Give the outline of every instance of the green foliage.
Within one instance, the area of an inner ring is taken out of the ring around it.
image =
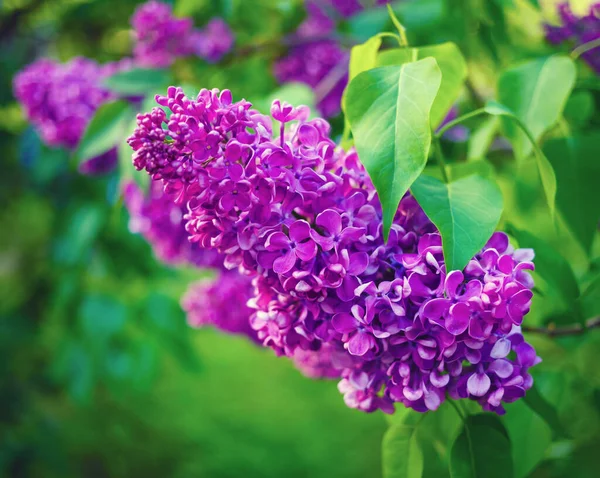
[[[450,473],[452,478],[510,478],[515,476],[511,451],[511,443],[507,432],[499,418],[488,414],[480,414],[467,417],[463,424],[463,428],[452,448],[450,462]]]
[[[383,478],[418,478],[422,476],[424,462],[423,459],[423,454],[417,439],[417,427],[411,425],[395,424],[390,427],[385,434],[383,439],[382,448]]]
[[[399,66],[381,67],[363,72],[353,79],[348,88],[347,97],[347,114],[361,161],[367,170],[378,192],[383,211],[384,238],[387,238],[394,216],[401,198],[424,168],[428,157],[431,140],[430,119],[430,111],[441,82],[441,73],[434,59],[429,58]]]
[[[438,45],[415,48],[390,49],[383,52],[377,57],[377,66],[400,65],[431,57],[435,59],[442,74],[441,84],[430,113],[432,127],[438,127],[460,95],[465,80],[467,76],[467,66],[463,55],[454,43],[449,42]]]
[[[543,136],[560,118],[575,82],[576,74],[575,64],[570,58],[563,56],[553,56],[548,58],[531,61],[503,72],[498,81],[498,98],[501,103],[510,109],[531,133],[537,143]],[[533,147],[526,135],[515,122],[508,120],[503,123],[506,135],[512,142],[517,158],[525,158],[533,151]]]
[[[503,210],[503,204],[502,195],[498,187],[494,182],[479,175],[472,175],[447,183],[426,175],[422,175],[411,185],[411,191],[425,212],[440,231],[442,238],[445,262],[447,270],[462,270],[468,262],[485,244],[495,230]]]
[[[162,94],[171,83],[172,79],[169,71],[161,69],[134,68],[132,69],[118,72],[103,80],[104,85],[112,91],[121,95],[134,96],[138,95],[143,96],[153,92]]]
[[[99,155],[113,148],[123,136],[127,125],[129,124],[132,116],[132,109],[128,102],[123,100],[115,100],[99,107],[94,116],[88,125],[75,153],[78,163]]]

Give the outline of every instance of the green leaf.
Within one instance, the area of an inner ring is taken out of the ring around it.
[[[477,414],[466,418],[463,429],[452,447],[450,461],[450,473],[452,478],[514,478],[513,462],[511,452],[511,444],[507,433],[499,418],[492,415]]]
[[[447,184],[435,178],[422,174],[411,187],[411,191],[427,215],[439,230],[442,236],[444,255],[447,270],[462,270],[468,262],[485,244],[489,239],[497,226],[503,210],[503,201],[501,192],[495,182],[479,175],[470,175]]]
[[[594,278],[581,295],[578,301],[580,309],[583,313],[583,317],[587,319],[595,316],[600,315],[600,274]]]
[[[144,191],[149,190],[150,176],[144,171],[136,171],[133,165],[132,159],[133,151],[127,142],[126,138],[122,138],[117,147],[119,170],[120,184],[123,185],[125,183],[133,181]],[[127,125],[125,130],[128,137],[134,130],[136,128],[137,122],[134,117]],[[143,109],[143,111],[149,111],[149,109]]]
[[[102,105],[97,111],[87,127],[76,151],[75,156],[79,162],[95,157],[117,146],[119,140],[123,138],[124,132],[133,115],[130,104],[123,100],[117,100]]]
[[[376,67],[377,55],[382,42],[382,35],[377,35],[368,39],[365,43],[354,46],[351,50],[349,64],[348,83],[360,73]],[[346,88],[343,93],[341,103],[342,109],[345,114],[344,125],[344,132],[343,137],[348,139],[350,131],[350,125],[346,113],[346,100],[348,88]]]
[[[600,161],[598,161],[598,151],[600,151],[600,133],[592,133],[573,137],[551,140],[544,145],[544,150],[556,172],[557,180],[557,206],[572,231],[585,250],[589,251],[597,231],[600,218],[600,201],[598,197],[598,179],[600,175]]]
[[[519,127],[529,139],[535,153],[539,172],[545,194],[551,217],[554,217],[555,209],[557,187],[556,180],[556,176],[553,167],[537,144],[532,134],[524,123],[509,109],[505,106],[493,101],[488,101],[484,108],[488,114],[507,117]]]
[[[591,92],[583,90],[573,91],[566,105],[564,111],[564,118],[572,125],[579,128],[585,126],[593,116],[595,109],[594,97]]]
[[[485,158],[486,155],[498,131],[500,121],[498,117],[493,116],[486,119],[471,133],[468,144],[467,159],[470,160],[477,160]]]
[[[543,134],[556,124],[562,114],[568,98],[574,86],[576,77],[576,68],[573,60],[565,56],[553,56],[531,61],[503,72],[499,79],[498,86],[498,100],[505,105],[515,114],[531,133],[536,143],[540,140]],[[526,136],[514,123],[505,120],[503,124],[506,135],[511,140],[517,157],[524,158],[530,155],[533,149]]]
[[[547,449],[550,445],[552,441],[552,433],[550,428],[543,419],[522,401],[518,401],[506,405],[507,414],[503,416],[503,421],[508,431],[512,446],[512,455],[515,468],[515,478],[524,478],[528,476],[544,458]]]
[[[382,456],[383,478],[421,478],[423,471],[423,454],[421,449],[417,440],[416,427],[407,425],[397,424],[390,427],[385,434],[382,443]]]
[[[424,168],[428,157],[431,144],[430,111],[441,82],[441,73],[434,59],[429,58],[399,66],[382,67],[363,72],[353,79],[348,88],[347,101],[347,116],[352,129],[357,151],[378,192],[383,212],[383,232],[386,240],[395,214],[402,197]]]
[[[579,296],[579,287],[571,266],[566,259],[547,242],[526,231],[517,229],[509,224],[508,231],[518,241],[519,247],[532,248],[535,253],[535,269],[533,275],[537,289],[549,300],[557,302],[553,308],[554,312],[566,314],[565,316],[550,317],[556,321],[562,323],[573,323],[573,316],[581,320],[576,301]]]
[[[547,401],[543,395],[540,392],[535,383],[527,392],[523,400],[529,407],[547,423],[558,437],[566,438],[569,436],[561,423],[557,411],[551,403]]]
[[[132,96],[143,96],[152,95],[165,89],[171,81],[171,75],[169,71],[164,69],[156,69],[134,68],[134,69],[118,72],[104,79],[103,84],[112,91],[121,95]]]
[[[467,76],[467,67],[465,59],[457,46],[449,42],[438,45],[415,48],[392,49],[381,52],[377,58],[377,66],[401,65],[429,57],[434,57],[442,73],[442,81],[431,111],[431,124],[433,128],[438,127],[445,118],[448,112],[460,95],[465,80]]]

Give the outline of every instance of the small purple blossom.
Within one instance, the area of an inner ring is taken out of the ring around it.
[[[274,132],[272,119],[253,109],[247,101],[233,102],[230,91],[202,90],[195,99],[186,97],[180,89],[172,87],[156,101],[165,108],[138,115],[138,126],[130,139],[135,167],[150,174],[176,206],[184,209],[185,230],[191,242],[223,254],[225,267],[253,277],[253,292],[247,304],[251,311],[247,321],[261,344],[291,358],[323,350],[331,353],[346,405],[368,412],[379,409],[391,413],[396,402],[421,412],[437,409],[447,396],[478,401],[485,410],[504,413],[502,403],[517,400],[533,385],[528,370],[539,361],[533,348],[523,340],[519,327],[530,306],[533,282],[527,272],[533,269],[533,251],[513,249],[504,233],[495,233],[462,271],[446,271],[440,234],[410,193],[401,200],[387,243],[382,239],[381,208],[377,195],[355,151],[341,151],[329,137],[329,126],[321,119],[310,119],[305,110],[274,102],[271,112],[281,125]],[[231,198],[232,190],[242,194],[241,200]]]

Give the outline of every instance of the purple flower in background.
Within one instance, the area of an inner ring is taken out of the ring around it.
[[[188,41],[193,32],[193,21],[189,18],[177,18],[173,16],[171,5],[156,1],[150,1],[139,6],[131,18],[131,22],[134,32],[134,58],[139,65],[150,67],[167,67],[178,57],[187,55],[191,53]]]
[[[451,128],[444,133],[443,138],[444,138],[450,141],[458,143],[467,141],[469,137],[470,131],[466,126],[460,124]],[[457,118],[459,112],[457,107],[453,106],[448,113],[438,128],[437,132],[438,131],[447,124]]]
[[[292,358],[294,365],[306,376],[310,378],[321,379],[334,379],[340,377],[340,370],[335,361],[344,359],[342,357],[338,358],[335,351],[327,344],[323,344],[319,350],[305,350],[297,348]]]
[[[184,209],[180,206],[175,204],[172,198],[163,192],[161,185],[158,181],[152,181],[146,194],[136,183],[130,182],[125,185],[123,191],[124,204],[130,215],[129,224],[130,231],[142,235],[152,247],[155,254],[159,259],[169,264],[178,264],[187,263],[202,267],[222,268],[224,258],[213,250],[203,249],[196,244],[190,244],[183,222]]]
[[[218,18],[212,19],[203,30],[194,29],[192,18],[178,18],[173,15],[172,8],[169,4],[156,1],[150,1],[138,7],[131,19],[134,39],[134,58],[139,65],[149,67],[168,67],[179,57],[195,55],[205,59],[210,62],[219,61],[222,56],[230,50],[233,45],[234,40],[232,32],[223,20]]]
[[[234,37],[231,30],[225,21],[219,18],[214,18],[202,29],[194,33],[189,40],[190,46],[194,54],[212,63],[218,62],[222,57],[232,49],[234,42]]]
[[[495,233],[463,271],[446,271],[440,234],[411,195],[405,195],[398,208],[387,244],[382,239],[381,207],[374,188],[355,151],[344,152],[329,138],[329,125],[320,118],[310,120],[306,110],[275,101],[270,114],[282,124],[273,132],[272,122],[244,100],[234,103],[230,91],[202,90],[195,99],[186,97],[180,88],[170,87],[166,96],[156,98],[161,107],[138,116],[138,126],[130,139],[135,167],[150,174],[177,208],[185,211],[183,219],[189,240],[224,255],[224,265],[252,277],[254,289],[247,304],[251,311],[247,320],[259,343],[291,358],[328,350],[340,381],[338,387],[347,405],[368,412],[379,409],[391,413],[396,402],[421,412],[437,409],[449,393],[452,397],[476,400],[486,410],[504,413],[502,403],[517,400],[533,385],[528,370],[539,361],[533,348],[523,340],[518,328],[530,306],[533,284],[531,278],[533,251],[513,249],[504,233]],[[233,191],[241,193],[243,199],[230,199]],[[172,141],[165,142],[165,123]]]
[[[572,48],[576,47],[589,42],[600,39],[600,3],[596,3],[590,7],[589,13],[585,16],[579,17],[572,12],[568,3],[562,3],[558,5],[558,12],[560,21],[560,25],[545,24],[546,37],[549,42],[556,45],[566,43]],[[596,47],[583,53],[582,57],[596,73],[600,73],[600,48]]]
[[[45,144],[54,147],[64,147],[73,151],[79,142],[88,124],[98,107],[114,98],[113,94],[101,84],[102,79],[120,70],[129,68],[131,64],[129,60],[104,65],[100,65],[89,59],[77,57],[64,64],[48,59],[41,59],[31,64],[14,77],[14,92],[17,99],[21,104],[29,121],[35,126]],[[79,167],[83,174],[97,174],[111,171],[116,164],[116,151],[113,150],[91,159]]]
[[[183,309],[186,313],[188,324],[194,327],[213,326],[225,332],[243,335],[254,341],[258,341],[256,333],[250,326],[249,319],[251,311],[246,304],[253,291],[252,282],[248,276],[241,275],[236,271],[222,271],[213,279],[204,279],[191,284],[182,299],[181,304]]]
[[[340,48],[334,40],[323,40],[301,44],[291,48],[287,56],[282,58],[274,64],[274,75],[280,83],[291,82],[300,82],[314,88],[317,101],[317,107],[324,116],[334,116],[341,111],[340,103],[343,92],[347,83],[349,54],[348,52]]]

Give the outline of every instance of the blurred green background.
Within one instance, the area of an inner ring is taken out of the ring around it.
[[[128,0],[60,1],[14,0],[0,3],[0,134],[2,172],[0,176],[0,422],[0,476],[15,477],[288,477],[380,476],[380,442],[386,425],[382,415],[366,415],[346,407],[334,383],[305,379],[287,359],[276,359],[270,350],[261,349],[243,339],[213,331],[189,329],[178,302],[188,283],[199,277],[200,271],[169,269],[156,261],[144,239],[128,233],[126,212],[114,199],[115,178],[95,179],[70,172],[67,152],[45,148],[24,120],[12,95],[12,75],[40,55],[66,60],[79,54],[105,62],[119,59],[130,52],[128,22],[137,2]],[[268,74],[262,87],[266,92],[275,84]],[[214,13],[205,3],[204,21]]]
[[[178,301],[189,283],[202,275],[198,270],[169,268],[157,262],[145,240],[128,232],[127,215],[116,195],[117,177],[91,178],[76,174],[66,151],[47,149],[27,124],[12,95],[12,76],[37,57],[48,56],[64,60],[81,54],[105,63],[130,54],[129,18],[139,2],[128,0],[0,0],[0,137],[2,170],[0,179],[0,477],[380,477],[381,439],[387,426],[382,413],[368,415],[346,408],[334,382],[305,379],[289,362],[236,337],[227,336],[210,329],[194,330],[187,327]],[[555,341],[533,337],[544,362],[533,372],[540,389],[557,408],[573,439],[553,442],[548,425],[517,405],[509,413],[509,428],[532,430],[515,446],[545,458],[534,477],[596,477],[600,469],[597,452],[600,441],[600,377],[598,372],[599,330],[588,335]],[[554,19],[554,0],[541,3],[541,13],[530,0],[515,0],[516,8],[488,24],[477,17],[483,5],[514,5],[510,0],[455,0],[461,8],[448,8],[453,0],[398,1],[398,14],[408,28],[411,41],[417,44],[456,40],[469,61],[471,80],[482,96],[492,96],[497,71],[511,62],[549,51],[542,41],[541,19]],[[302,2],[277,0],[185,1],[176,2],[177,13],[194,16],[198,26],[214,15],[225,15],[242,45],[268,41],[274,49],[219,68],[201,63],[176,63],[177,76],[198,86],[231,87],[236,97],[264,98],[277,86],[270,70],[270,56],[277,54],[277,38],[302,21]],[[590,263],[563,228],[554,232],[541,212],[537,177],[522,170],[518,188],[505,187],[507,218],[516,227],[534,224],[575,269],[580,285],[586,282],[585,272],[600,269],[600,243],[597,239]],[[361,42],[390,22],[385,14],[363,15],[341,27]],[[543,324],[545,307],[553,311],[561,297],[537,295],[529,323]],[[574,9],[585,9],[590,1],[572,2]],[[515,173],[509,166],[501,175],[512,180]],[[597,115],[585,127],[598,129]],[[436,447],[434,432],[429,445]],[[429,476],[444,476],[430,470]]]

